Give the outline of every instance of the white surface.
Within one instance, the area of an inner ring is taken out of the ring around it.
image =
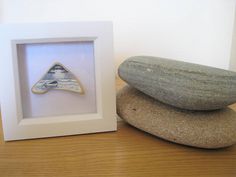
[[[232,35],[235,6],[236,0],[137,0],[101,0],[97,1],[89,0],[42,0],[38,1],[26,0],[4,0],[2,22],[6,23],[13,22],[30,22],[61,21],[100,20],[110,20],[114,21],[115,47],[116,66],[129,56],[138,55],[151,55],[176,59],[228,69],[230,57],[230,51]]]
[[[230,70],[235,71],[236,71],[236,13],[235,11],[234,26],[234,30],[232,39],[231,54],[230,66]]]
[[[0,0],[0,22],[2,22],[3,12],[3,0]]]
[[[21,44],[18,48],[18,60],[20,76],[21,93],[22,97],[23,117],[39,117],[72,114],[92,113],[96,113],[96,99],[95,80],[94,57],[94,50],[92,42],[74,42],[70,43],[28,44]],[[39,81],[52,65],[57,62],[63,64],[67,68],[79,79],[85,90],[85,94],[81,95],[77,93],[59,90],[52,90],[44,94],[36,94],[32,93],[31,89],[35,83]]]
[[[75,134],[91,133],[105,131],[112,131],[116,130],[115,88],[115,73],[113,57],[112,24],[109,22],[79,22],[75,23],[57,23],[35,24],[9,25],[0,25],[0,77],[1,85],[0,90],[1,110],[4,134],[4,139],[9,140],[33,138],[56,136],[61,136]],[[20,90],[20,78],[18,72],[18,67],[17,44],[47,43],[50,42],[71,42],[74,41],[94,41],[94,47],[95,74],[96,86],[96,95],[97,113],[65,115],[48,117],[39,117],[36,119],[32,118],[28,119],[23,119],[23,114],[21,100],[22,96]]]

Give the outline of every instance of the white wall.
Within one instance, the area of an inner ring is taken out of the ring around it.
[[[2,22],[3,10],[3,0],[0,0],[0,24]]]
[[[2,16],[2,23],[17,22],[39,22],[60,21],[97,20],[110,20],[114,22],[114,37],[115,57],[117,65],[122,62],[125,58],[135,55],[151,55],[176,59],[213,66],[225,69],[229,67],[231,48],[234,15],[236,0],[96,0],[42,0],[38,1],[32,0],[3,0],[4,4],[1,6],[4,10]]]
[[[235,12],[234,27],[233,35],[232,39],[231,52],[230,66],[230,70],[235,71],[236,71],[236,10]]]

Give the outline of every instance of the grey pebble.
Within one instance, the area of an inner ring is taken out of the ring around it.
[[[156,57],[142,56],[135,56],[137,57],[132,57],[124,61],[120,66],[118,72],[119,76],[125,81],[132,86],[150,96],[160,101],[179,108],[190,110],[213,110],[223,108],[236,102],[236,73],[221,69],[201,65],[166,59]]]

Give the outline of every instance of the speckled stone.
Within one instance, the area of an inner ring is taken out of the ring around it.
[[[203,148],[207,148],[211,149],[220,148],[230,146],[236,143],[236,112],[229,108],[219,110],[211,111],[192,111],[182,110],[162,103],[146,95],[134,88],[130,86],[126,86],[120,90],[117,95],[117,111],[118,115],[131,125],[149,133],[169,141],[190,146]]]
[[[222,108],[236,102],[236,72],[229,71],[205,66],[172,60],[165,59],[154,57],[139,56],[135,57],[132,57],[123,62],[120,66],[118,72],[121,78],[132,86],[139,90],[160,101],[182,109],[193,110],[213,110]]]

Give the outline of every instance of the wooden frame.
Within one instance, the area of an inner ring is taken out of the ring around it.
[[[12,140],[60,136],[108,131],[112,131],[116,130],[115,88],[115,70],[113,58],[112,24],[109,22],[75,22],[71,23],[57,23],[35,24],[8,24],[0,26],[0,76],[1,82],[0,91],[2,118],[4,134],[5,141]],[[88,114],[66,115],[25,119],[23,116],[22,109],[18,63],[17,44],[24,44],[39,43],[48,42],[53,43],[73,41],[92,41],[94,44],[94,50],[96,89],[97,111],[96,113]]]

